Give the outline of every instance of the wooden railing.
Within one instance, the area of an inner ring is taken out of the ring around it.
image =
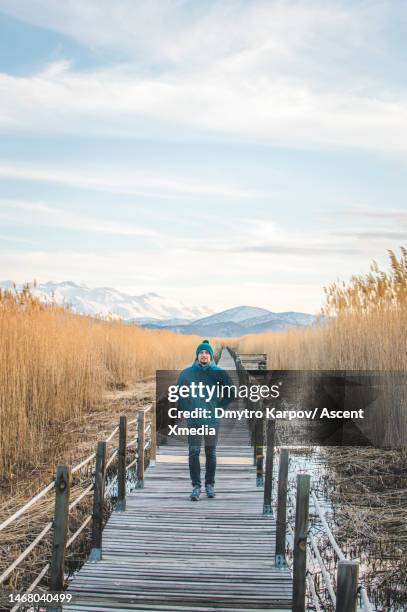
[[[273,419],[253,419],[249,424],[252,432],[251,441],[253,448],[253,461],[256,468],[256,485],[264,488],[263,515],[276,518],[275,567],[280,568],[287,567],[287,535],[289,535],[292,543],[293,604],[291,609],[296,612],[305,612],[307,587],[310,600],[317,612],[322,609],[309,568],[311,558],[319,568],[333,607],[338,612],[353,612],[357,610],[359,601],[362,611],[373,612],[373,607],[367,595],[365,586],[359,582],[359,561],[347,559],[333,535],[312,485],[310,474],[300,473],[296,474],[296,490],[295,499],[288,491],[289,447],[284,447]],[[323,531],[337,559],[336,592],[330,575],[320,554],[316,540],[309,525],[309,513],[310,501],[313,513],[318,518],[320,527]],[[244,355],[235,354],[236,367],[240,372],[240,379],[250,385],[248,372],[244,366],[245,360]],[[295,523],[293,527],[287,519],[287,510],[288,502],[295,511]],[[253,373],[257,368],[253,365],[252,354],[248,362]],[[278,461],[278,477],[273,477],[276,472],[274,465]],[[259,408],[265,414],[262,403]]]
[[[149,463],[154,466],[156,458],[156,405],[155,401],[143,408],[139,408],[137,417],[128,421],[126,416],[121,416],[118,424],[106,439],[97,443],[96,451],[75,466],[61,465],[57,468],[55,481],[48,484],[24,505],[0,524],[0,531],[13,528],[15,522],[54,490],[55,496],[53,521],[49,521],[35,538],[0,575],[0,589],[4,587],[17,569],[44,540],[48,533],[52,531],[52,550],[51,557],[30,585],[19,592],[27,594],[31,593],[49,573],[49,591],[53,593],[63,591],[65,586],[65,564],[66,552],[91,522],[90,561],[96,561],[102,558],[102,535],[105,500],[117,488],[117,494],[114,498],[114,511],[121,512],[126,508],[126,492],[132,482],[136,488],[143,488],[146,457],[146,451],[149,450]],[[73,534],[68,538],[69,513],[93,493],[92,512],[89,512]],[[74,500],[71,499],[72,476],[94,467],[92,482],[82,490]],[[110,450],[109,445],[118,434],[118,445]],[[134,458],[128,462],[128,449],[133,449]],[[24,604],[18,603],[12,608],[12,612],[17,610]],[[150,416],[150,424],[146,424],[146,415]]]

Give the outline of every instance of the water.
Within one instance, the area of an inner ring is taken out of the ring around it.
[[[375,565],[377,561],[383,566],[383,559],[372,557],[371,551],[364,549],[351,538],[343,538],[339,541],[337,534],[338,530],[343,534],[344,530],[340,522],[340,509],[344,506],[338,506],[337,499],[336,482],[339,475],[327,464],[327,453],[335,453],[335,448],[305,447],[289,447],[288,495],[287,510],[287,519],[294,530],[295,522],[295,507],[296,481],[297,473],[306,473],[311,475],[311,488],[315,493],[326,520],[339,546],[347,559],[358,559],[360,563],[359,570],[359,580],[363,585],[365,576],[369,575],[372,589],[370,596],[372,604],[372,609],[382,612],[399,612],[407,610],[406,602],[401,593],[397,597],[397,585],[394,585],[394,594],[390,597],[387,589],[381,588],[376,578],[377,584],[372,584],[372,575],[375,576]],[[314,538],[323,561],[332,582],[332,589],[336,591],[337,556],[334,552],[310,496],[310,507],[309,518],[310,532]],[[307,565],[312,577],[318,597],[321,610],[330,612],[335,610],[330,594],[322,575],[319,564],[310,546],[310,551],[307,560]],[[292,537],[287,529],[288,541],[287,559],[288,565],[292,564]],[[274,482],[277,483],[278,469],[278,459],[274,464]]]

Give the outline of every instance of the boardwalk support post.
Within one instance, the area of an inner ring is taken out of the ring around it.
[[[265,474],[264,493],[263,514],[271,516],[273,514],[271,502],[272,495],[273,473],[274,452],[275,440],[275,419],[266,419],[266,457]]]
[[[257,420],[255,416],[254,418],[252,418],[250,423],[251,433],[250,431],[251,439],[251,443],[253,447],[253,464],[256,468],[257,459],[256,454],[257,450],[256,448],[257,424]],[[253,409],[253,407],[251,403],[247,399],[247,406],[248,410]]]
[[[138,431],[137,454],[137,479],[136,488],[144,488],[144,457],[145,435],[145,415],[144,411],[141,411],[138,416]]]
[[[157,418],[156,401],[153,401],[151,412],[151,434],[150,459],[149,466],[154,467],[156,464],[156,459],[157,437]]]
[[[353,560],[344,560],[338,562],[337,579],[337,597],[336,612],[356,612],[357,608],[359,563]]]
[[[126,467],[127,445],[127,420],[126,416],[120,416],[119,425],[119,438],[118,461],[118,497],[116,507],[116,511],[120,512],[125,511],[126,507]]]
[[[264,413],[261,405],[261,409],[263,413],[262,418],[255,418],[255,446],[256,468],[256,487],[263,487],[264,483],[263,470],[263,462],[264,458],[263,454],[264,452],[263,448],[264,440]]]
[[[68,466],[62,465],[57,468],[55,483],[55,503],[53,527],[53,539],[52,558],[50,568],[50,592],[60,592],[64,590],[64,580],[65,558],[68,524],[69,502],[71,479],[71,472]]]
[[[94,490],[93,507],[93,511],[92,515],[93,521],[92,525],[91,548],[89,559],[92,562],[100,561],[102,557],[102,538],[103,516],[104,500],[105,478],[106,452],[106,442],[102,441],[97,443]]]
[[[161,415],[160,441],[160,445],[168,445],[168,441],[169,419],[169,407],[168,402],[162,402],[160,411]]]
[[[286,518],[287,496],[288,468],[288,449],[281,449],[280,452],[279,466],[278,483],[277,506],[276,533],[275,566],[278,568],[285,568],[287,565],[285,554],[286,544]]]
[[[294,558],[293,569],[293,612],[305,612],[306,586],[306,555],[308,526],[309,508],[310,480],[310,475],[306,474],[297,474],[296,514],[295,519],[294,549],[293,554]]]

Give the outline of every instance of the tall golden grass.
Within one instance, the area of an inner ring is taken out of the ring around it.
[[[348,283],[334,283],[325,289],[326,301],[320,314],[331,318],[321,320],[319,325],[301,329],[295,328],[282,332],[269,332],[262,334],[244,336],[236,341],[239,352],[264,352],[268,354],[269,367],[275,369],[324,369],[403,370],[407,368],[407,250],[403,247],[399,258],[389,250],[390,266],[388,271],[381,271],[374,261],[367,275],[353,276]]]
[[[325,289],[326,301],[321,313],[329,318],[321,320],[320,324],[304,329],[290,329],[284,332],[271,332],[255,335],[249,335],[238,339],[236,344],[238,352],[263,352],[268,354],[268,365],[270,369],[289,369],[378,370],[407,370],[407,250],[402,247],[399,256],[389,250],[389,269],[382,272],[374,261],[369,272],[364,275],[353,276],[349,282],[334,283]],[[383,419],[392,416],[392,439],[396,440],[405,435],[405,408],[403,415],[400,407],[390,414],[388,405],[387,412],[382,414]]]
[[[134,382],[154,373],[156,369],[176,369],[190,362],[199,338],[174,334],[164,330],[154,331],[117,321],[106,321],[90,317],[77,315],[59,306],[41,304],[27,289],[19,293],[0,291],[0,475],[6,477],[26,466],[35,465],[36,458],[46,439],[46,432],[50,425],[70,419],[86,411],[98,403],[108,386]]]

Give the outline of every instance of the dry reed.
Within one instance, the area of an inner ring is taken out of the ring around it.
[[[326,316],[317,324],[307,328],[245,336],[236,341],[236,348],[240,353],[263,352],[268,354],[268,365],[269,369],[318,370],[407,371],[407,251],[402,248],[400,258],[390,251],[390,270],[385,272],[380,271],[374,262],[368,275],[353,276],[349,283],[334,283],[326,289],[326,304],[321,314]],[[381,439],[381,443],[392,444],[405,444],[407,429],[405,405],[405,390],[393,388],[387,395],[388,401],[378,408],[378,420],[386,419],[386,440]],[[381,435],[382,427],[378,421],[377,433]],[[391,419],[387,418],[391,407]]]
[[[34,465],[47,437],[47,431],[55,425],[85,413],[99,402],[108,387],[123,386],[153,374],[156,369],[175,369],[189,363],[199,338],[174,334],[165,330],[153,331],[119,321],[107,321],[91,317],[77,315],[57,305],[41,303],[26,289],[19,293],[0,291],[0,471],[3,481]]]
[[[319,324],[307,328],[245,336],[237,340],[237,350],[242,353],[263,352],[268,354],[269,367],[273,369],[349,369],[372,370],[407,370],[407,251],[402,247],[399,260],[390,250],[390,270],[385,272],[380,270],[374,262],[368,274],[352,277],[349,283],[334,283],[325,289],[326,303],[320,314],[331,318],[321,319]]]

